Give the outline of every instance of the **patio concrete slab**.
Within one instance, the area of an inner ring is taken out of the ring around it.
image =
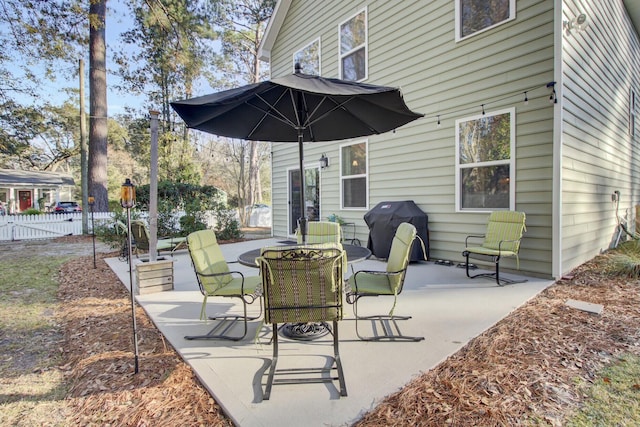
[[[394,313],[412,315],[413,319],[398,322],[404,334],[425,336],[422,342],[363,342],[356,338],[352,307],[345,304],[345,320],[339,323],[340,352],[345,374],[348,397],[340,397],[336,384],[274,385],[269,401],[261,400],[272,351],[270,326],[262,324],[262,320],[251,321],[248,335],[239,342],[204,340],[191,341],[184,339],[184,335],[205,334],[213,327],[214,321],[198,321],[202,301],[188,255],[184,250],[174,255],[174,290],[137,296],[137,300],[165,337],[191,367],[204,385],[237,426],[339,426],[350,425],[375,406],[386,396],[400,389],[417,375],[432,368],[551,284],[552,281],[529,277],[527,282],[501,287],[486,278],[467,279],[464,269],[426,262],[412,263],[409,267],[404,289],[398,300]],[[303,342],[280,338],[279,367],[324,366],[332,352],[332,337],[328,335],[317,340]],[[240,253],[263,246],[276,245],[283,239],[263,239],[223,245],[222,250],[228,260],[235,260]],[[362,315],[388,313],[393,303],[392,296],[361,300]],[[208,314],[227,312],[240,314],[242,306],[233,299],[211,298],[208,304]],[[129,289],[128,264],[113,258],[106,261],[124,284]],[[354,265],[356,269],[385,269],[384,261],[368,260]],[[259,270],[237,264],[232,266],[246,274],[256,275]],[[259,306],[254,302],[250,312],[259,313]],[[515,275],[504,274],[511,278],[523,278]]]

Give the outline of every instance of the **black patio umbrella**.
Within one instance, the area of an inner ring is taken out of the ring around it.
[[[297,65],[294,74],[186,100],[172,102],[171,106],[185,122],[188,127],[217,135],[248,140],[278,142],[297,142],[299,146],[299,161],[301,180],[300,205],[303,212],[299,222],[304,242],[306,232],[306,220],[304,212],[304,183],[303,142],[331,141],[384,133],[424,116],[411,110],[406,106],[399,88],[373,85],[303,74]]]

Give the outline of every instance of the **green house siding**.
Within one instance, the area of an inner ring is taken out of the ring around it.
[[[629,92],[632,87],[640,92],[640,42],[621,1],[590,2],[588,11],[584,9],[582,2],[566,1],[564,11],[566,21],[581,12],[588,13],[589,25],[586,31],[563,37],[563,122],[562,195],[563,199],[562,220],[562,271],[566,272],[609,247],[616,236],[616,218],[611,196],[615,190],[621,192],[620,209],[621,216],[628,209],[630,221],[635,215],[634,206],[640,203],[640,138],[629,135]]]
[[[555,7],[561,7],[569,20],[582,10],[571,2],[517,0],[515,19],[457,43],[455,39],[455,1],[353,1],[337,0],[318,2],[292,0],[269,53],[273,77],[292,72],[293,53],[319,37],[321,41],[321,66],[323,77],[338,77],[338,25],[366,7],[368,21],[368,83],[401,87],[408,106],[426,117],[390,133],[368,137],[368,209],[385,200],[414,200],[429,216],[431,257],[460,261],[465,235],[484,232],[488,213],[455,212],[455,120],[479,114],[484,103],[486,112],[515,108],[516,209],[527,213],[527,231],[521,247],[520,270],[547,277],[564,273],[609,246],[615,224],[610,195],[617,188],[623,195],[624,209],[639,203],[637,157],[626,131],[625,106],[631,80],[638,91],[638,37],[620,1],[590,3],[589,17],[594,19],[586,32],[565,36]],[[340,210],[340,142],[304,145],[307,165],[315,164],[323,152],[330,158],[330,167],[321,171],[321,215],[337,214],[356,223],[358,238],[365,243],[369,232],[363,220],[365,210]],[[297,150],[294,144],[273,144],[274,234],[287,235],[287,169],[297,167]],[[608,52],[613,50],[615,34],[624,34],[625,50],[609,70]],[[550,103],[548,83],[558,79],[556,90],[562,98],[559,104]],[[561,233],[554,231],[554,212],[560,212]],[[554,133],[554,119],[563,116],[562,131]],[[564,57],[563,71],[556,69],[556,52]],[[561,205],[554,205],[554,189],[561,192]],[[554,239],[559,239],[561,255],[553,252]],[[505,267],[516,269],[515,260],[506,260]],[[554,162],[561,164],[560,170],[554,177]],[[594,49],[597,59],[589,62]],[[530,102],[525,106],[524,90]],[[559,151],[563,158],[553,159]]]

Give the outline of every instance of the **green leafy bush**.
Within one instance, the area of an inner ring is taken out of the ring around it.
[[[22,212],[23,215],[39,215],[43,213],[39,210],[34,208],[30,208]]]

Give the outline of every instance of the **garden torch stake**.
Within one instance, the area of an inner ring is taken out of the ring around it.
[[[127,210],[127,226],[128,228],[127,237],[129,271],[132,320],[134,351],[134,373],[137,374],[139,370],[138,357],[138,346],[137,331],[135,311],[134,286],[133,281],[132,256],[131,222],[130,209],[135,205],[135,188],[128,177],[125,182],[121,187],[121,206]]]

